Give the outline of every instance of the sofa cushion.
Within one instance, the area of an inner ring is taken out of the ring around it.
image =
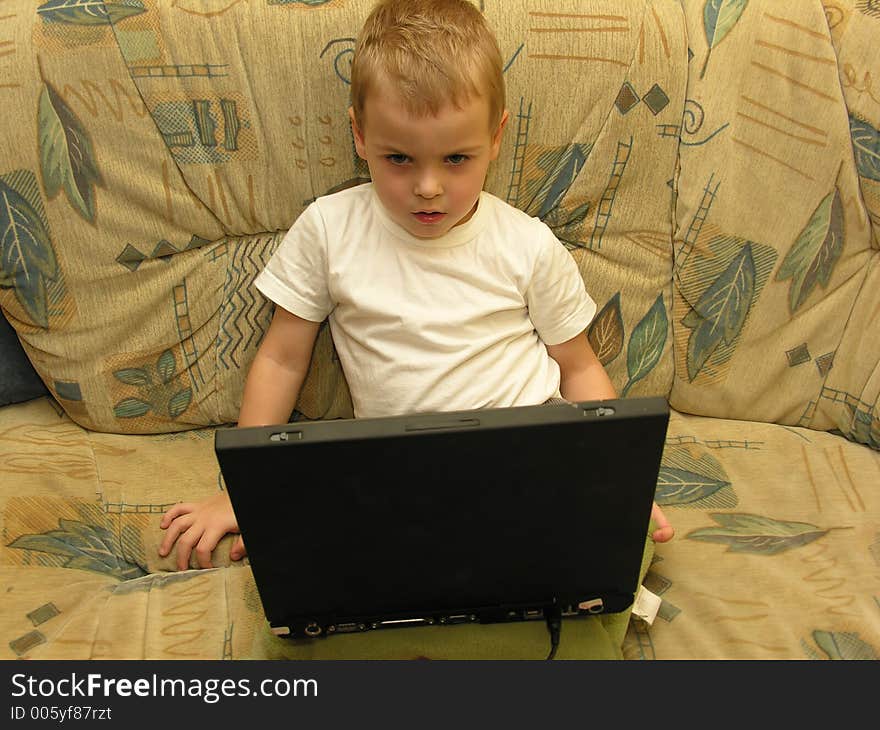
[[[838,72],[838,62],[821,2],[788,5],[759,1],[734,5],[742,12],[719,14],[709,5],[695,0],[684,3],[693,57],[683,126],[676,217],[673,318],[676,376],[669,402],[676,408],[690,413],[829,429],[838,426],[845,406],[825,397],[829,385],[858,399],[877,362],[858,362],[840,352],[845,330],[861,294],[870,289],[867,278],[875,254],[853,153],[851,130]]]
[[[847,321],[841,341],[834,355],[834,363],[818,397],[813,425],[820,423],[856,441],[880,448],[880,418],[877,411],[880,394],[880,367],[876,353],[877,316],[880,311],[880,278],[878,254],[880,250],[880,86],[874,87],[880,77],[880,58],[875,50],[880,40],[880,15],[857,3],[826,6],[826,12],[838,61],[840,81],[847,107],[855,163],[865,215],[855,219],[854,224],[859,230],[870,229],[872,255],[865,272],[863,284]]]
[[[673,541],[658,546],[644,585],[663,600],[652,626],[633,621],[623,650],[628,659],[880,659],[880,533],[879,452],[834,435],[804,428],[687,415],[672,412],[656,497],[677,529]]]
[[[82,25],[52,6],[11,15],[9,25],[31,48],[8,59],[17,84],[8,90],[7,104],[21,111],[0,161],[0,190],[17,205],[34,245],[11,267],[12,287],[0,289],[0,307],[10,315],[40,374],[71,419],[92,430],[125,433],[173,432],[236,420],[245,375],[272,311],[251,282],[296,216],[317,196],[362,181],[366,172],[353,150],[348,121],[348,68],[355,35],[373,2],[358,0],[344,3],[237,3],[220,12],[201,12],[172,3],[147,3]],[[569,247],[601,311],[589,334],[619,391],[634,395],[667,394],[672,383],[670,214],[679,118],[684,104],[687,50],[681,8],[664,0],[595,1],[588,9],[598,32],[583,32],[583,14],[545,13],[522,1],[486,6],[505,61],[511,119],[500,158],[487,181],[487,189],[550,224]],[[307,419],[351,414],[348,392],[325,327],[298,408]],[[83,158],[73,158],[51,141],[62,136],[76,139]]]

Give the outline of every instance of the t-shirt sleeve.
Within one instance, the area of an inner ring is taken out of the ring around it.
[[[317,203],[312,203],[298,218],[284,237],[262,272],[254,279],[256,288],[273,302],[301,318],[315,322],[323,321],[334,308],[327,282],[327,236],[324,222]]]
[[[585,330],[595,315],[597,306],[586,290],[583,279],[572,256],[561,242],[542,223],[543,233],[531,280],[526,292],[526,300],[530,317],[541,340],[547,345],[556,345],[575,337]]]

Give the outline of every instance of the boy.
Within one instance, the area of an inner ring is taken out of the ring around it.
[[[500,50],[481,13],[466,0],[385,0],[376,6],[360,32],[352,65],[350,118],[357,154],[367,162],[373,182],[318,199],[300,216],[254,283],[277,307],[247,376],[238,426],[285,424],[293,409],[306,374],[319,325],[329,315],[332,337],[349,385],[356,418],[405,413],[538,404],[559,397],[574,401],[614,398],[615,389],[583,333],[597,310],[569,253],[544,224],[483,191],[489,163],[497,158],[507,118]],[[177,568],[186,570],[193,549],[200,567],[211,567],[211,553],[226,532],[239,532],[228,496],[222,492],[198,504],[181,503],[166,511],[160,526],[168,530],[158,552],[165,557],[177,541]],[[670,540],[673,530],[655,504],[655,541]],[[237,560],[246,553],[238,536],[229,555]]]

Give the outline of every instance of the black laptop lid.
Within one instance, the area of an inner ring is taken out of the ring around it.
[[[293,423],[282,426],[217,430],[215,449],[244,539],[266,616],[278,633],[315,635],[344,626],[364,628],[466,619],[484,621],[525,619],[555,601],[567,612],[621,611],[632,604],[669,417],[664,398],[642,398],[578,404],[507,408],[402,417]]]

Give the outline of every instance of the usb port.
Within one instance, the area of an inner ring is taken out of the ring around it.
[[[524,612],[524,619],[538,619],[543,617],[543,609],[531,609]]]
[[[470,622],[475,620],[475,616],[468,614],[457,614],[453,615],[450,615],[443,618],[442,622],[446,624],[458,624]]]
[[[348,622],[346,623],[341,623],[336,625],[334,629],[336,633],[348,633],[365,630],[365,625],[354,622]]]

